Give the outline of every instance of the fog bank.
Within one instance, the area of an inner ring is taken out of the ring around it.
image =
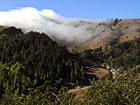
[[[96,36],[107,28],[108,27],[103,26],[99,26],[99,22],[101,21],[97,21],[87,20],[66,18],[62,16],[59,15],[52,10],[46,9],[44,9],[40,11],[36,9],[31,7],[26,7],[28,8],[14,9],[16,10],[6,11],[0,11],[0,25],[10,26],[14,26],[23,30],[23,32],[35,31],[43,33],[41,32],[43,32],[47,34],[53,39],[57,41],[59,43],[65,44],[82,43],[90,39],[91,37]]]

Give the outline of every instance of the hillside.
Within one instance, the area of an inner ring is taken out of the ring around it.
[[[94,50],[89,49],[82,52],[81,55],[83,57],[94,62],[102,63],[102,61],[111,73],[111,70],[116,70],[118,74],[114,74],[115,78],[114,79],[113,75],[109,75],[106,77],[102,78],[98,80],[93,80],[92,82],[92,86],[88,86],[75,89],[67,91],[70,93],[74,94],[76,94],[76,96],[72,102],[73,104],[77,104],[78,103],[82,105],[86,104],[93,105],[101,104],[112,105],[112,104],[119,105],[129,105],[127,104],[134,105],[138,105],[140,104],[139,100],[140,100],[139,94],[140,95],[139,87],[140,85],[140,79],[139,81],[140,75],[140,49],[140,38],[136,38],[135,40],[131,40],[123,42],[121,42],[119,38],[118,38],[109,42],[110,47],[106,48],[103,52],[101,47]],[[107,64],[109,64],[109,68]]]
[[[105,20],[86,20],[82,19],[77,20],[64,18],[60,17],[62,18],[59,20],[54,19],[50,17],[49,20],[56,28],[53,28],[52,25],[44,23],[42,23],[43,25],[47,27],[40,28],[41,27],[39,24],[39,28],[32,25],[27,25],[28,27],[25,27],[26,25],[18,25],[15,24],[15,27],[20,28],[25,32],[35,31],[48,34],[51,39],[55,40],[58,44],[62,46],[66,46],[68,49],[76,51],[82,51],[85,49],[95,49],[100,47],[101,45],[103,48],[103,50],[106,46],[106,44],[108,44],[112,39],[119,38],[121,43],[122,42],[132,40],[139,38],[140,23],[139,19],[123,19]],[[65,20],[62,22],[63,18]],[[117,20],[116,22],[115,24],[115,20]]]
[[[139,79],[140,62],[139,58],[140,52],[140,36],[139,38],[140,21],[137,19],[129,19],[119,20],[117,19],[113,21],[103,22],[98,24],[97,27],[92,28],[88,29],[94,33],[99,32],[89,40],[82,44],[76,43],[71,46],[72,51],[68,51],[66,47],[62,46],[64,43],[60,46],[54,41],[46,34],[32,31],[27,33],[23,33],[21,29],[18,29],[14,27],[0,26],[0,92],[0,104],[25,104],[29,105],[40,104],[38,105],[49,103],[50,105],[59,104],[72,104],[76,105],[79,104],[83,105],[87,104],[91,104],[95,105],[100,104],[105,104],[109,105],[114,104],[122,104],[126,105],[130,103],[133,104],[139,104]],[[92,24],[92,22],[87,22],[81,21],[76,25],[87,24]],[[110,70],[115,70],[118,74],[113,74]]]
[[[85,75],[84,66],[82,65],[75,59],[73,54],[68,51],[65,47],[60,47],[56,42],[49,38],[47,34],[41,33],[43,34],[36,32],[31,32],[24,34],[21,29],[17,29],[14,27],[2,27],[1,25],[0,30],[0,63],[0,85],[0,103],[4,101],[4,104],[9,104],[10,101],[6,102],[7,96],[9,94],[8,100],[13,100],[13,95],[17,94],[17,98],[23,94],[28,95],[32,92],[36,91],[43,95],[42,93],[46,92],[45,95],[46,97],[50,96],[54,97],[53,96],[50,92],[52,92],[56,93],[67,83],[71,82],[75,84],[77,80],[84,79]]]
[[[122,42],[133,40],[135,40],[135,39],[140,37],[140,31],[139,33],[140,27],[140,20],[138,19],[123,19],[121,20],[122,21],[118,20],[117,24],[113,25],[114,22],[110,23],[110,21],[107,21],[107,22],[103,24],[99,24],[99,27],[107,27],[106,30],[105,30],[100,33],[95,37],[92,38],[84,43],[80,45],[78,45],[74,48],[72,49],[75,51],[83,51],[85,49],[95,49],[100,47],[101,45],[103,48],[103,50],[106,46],[107,43],[108,45],[110,41],[114,39],[119,38],[119,41]],[[110,25],[105,25],[108,24]]]

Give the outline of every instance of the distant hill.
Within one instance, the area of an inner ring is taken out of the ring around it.
[[[114,25],[115,20],[114,20],[111,22],[109,21],[105,23],[99,23],[98,27],[106,27],[106,30],[103,31],[99,34],[95,36],[97,37],[93,37],[89,40],[82,44],[78,45],[77,46],[72,48],[73,49],[76,51],[83,51],[85,49],[95,49],[100,47],[100,46],[104,48],[106,47],[106,43],[107,44],[112,40],[118,38],[119,38],[119,41],[122,42],[133,40],[135,40],[135,39],[140,37],[140,20],[138,19],[121,19],[123,20],[118,20],[117,24]]]

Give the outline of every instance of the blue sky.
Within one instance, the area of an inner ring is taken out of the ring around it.
[[[23,7],[34,7],[39,10],[46,9],[51,9],[55,11],[57,13],[65,17],[72,18],[79,18],[98,19],[106,19],[117,18],[121,19],[126,18],[140,18],[140,0],[0,0],[0,11],[6,11]]]

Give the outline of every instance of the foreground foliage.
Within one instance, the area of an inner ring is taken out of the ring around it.
[[[24,71],[25,68],[19,63],[17,61],[17,63],[13,65],[9,65],[0,63],[0,104],[5,105],[18,105],[22,104],[27,105],[41,105],[43,104],[48,105],[48,104],[52,105],[56,103],[59,104],[67,103],[68,104],[72,102],[70,101],[74,99],[74,96],[70,94],[66,93],[66,88],[62,88],[58,93],[58,89],[55,87],[46,83],[45,85],[38,87],[34,88],[36,87],[32,86],[31,80],[30,77],[25,75],[23,71]]]
[[[44,92],[37,88],[30,88],[28,84],[29,82],[28,77],[25,78],[23,74],[21,72],[24,68],[21,64],[17,63],[11,66],[8,66],[1,63],[0,66],[0,81],[1,85],[0,89],[1,93],[1,104],[12,104],[10,105],[20,104],[33,105],[35,104],[40,105],[44,104],[45,105],[52,105],[56,104],[60,105],[69,104],[74,105],[79,104],[83,105],[87,104],[92,105],[96,105],[100,104],[109,105],[115,104],[116,105],[122,105],[120,104],[126,105],[130,104],[132,105],[136,105],[140,104],[140,65],[135,68],[131,70],[126,71],[119,75],[117,77],[114,81],[109,77],[95,81],[93,81],[93,85],[92,86],[86,94],[83,100],[78,100],[74,99],[74,95],[66,93],[66,89],[61,89],[58,93],[56,92],[55,94],[55,88],[54,88],[50,86],[49,85],[45,86],[45,90]],[[25,94],[23,91],[21,95],[21,88],[24,88]],[[20,79],[17,77],[21,76],[22,78]],[[19,74],[21,75],[16,75]]]
[[[137,66],[137,67],[131,70],[126,71],[118,76],[115,80],[111,80],[108,78],[107,78],[104,80],[95,81],[93,84],[92,88],[89,91],[85,97],[84,102],[93,105],[99,105],[97,104],[104,105],[129,105],[127,104],[134,105],[139,105],[140,103],[140,70],[140,66]]]

